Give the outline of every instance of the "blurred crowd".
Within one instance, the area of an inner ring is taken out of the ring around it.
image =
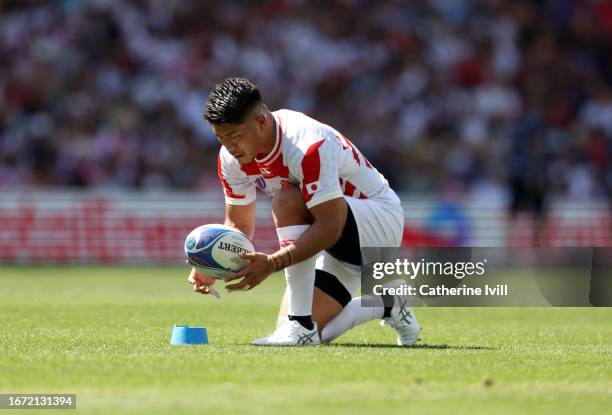
[[[130,189],[207,189],[216,186],[217,143],[202,115],[206,97],[214,83],[227,76],[244,75],[258,84],[268,107],[297,109],[335,127],[351,139],[400,191],[450,193],[489,196],[507,193],[515,179],[540,182],[547,192],[577,198],[607,197],[612,186],[612,1],[608,0],[413,0],[278,0],[256,1],[72,0],[40,1],[0,0],[0,189],[57,186]]]

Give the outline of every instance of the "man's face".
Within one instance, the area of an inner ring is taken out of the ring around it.
[[[240,124],[230,124],[226,123],[220,124],[213,124],[212,128],[219,141],[229,152],[233,156],[238,160],[241,165],[245,165],[253,161],[261,150],[260,148],[262,141],[263,129],[262,122],[259,118],[263,116],[256,117],[248,117],[246,121]]]

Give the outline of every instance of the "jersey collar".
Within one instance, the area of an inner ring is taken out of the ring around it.
[[[266,156],[261,159],[254,159],[259,164],[263,164],[267,165],[274,161],[278,156],[280,154],[280,150],[283,136],[281,121],[275,114],[272,114],[274,118],[276,126],[277,126],[276,131],[276,139],[275,144],[273,148]]]

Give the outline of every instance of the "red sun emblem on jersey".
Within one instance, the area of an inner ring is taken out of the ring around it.
[[[308,195],[312,195],[314,193],[318,190],[320,186],[320,182],[318,180],[317,182],[305,184],[305,188]]]

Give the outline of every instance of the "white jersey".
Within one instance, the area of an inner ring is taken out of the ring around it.
[[[360,199],[374,199],[400,203],[396,195],[390,188],[386,179],[369,162],[352,143],[336,130],[307,116],[303,113],[287,110],[280,110],[273,113],[276,124],[276,141],[272,151],[263,158],[243,166],[222,146],[218,159],[218,174],[224,190],[226,203],[233,205],[245,205],[254,202],[257,187],[270,196],[283,185],[292,184],[298,186],[301,190],[308,209],[326,201],[344,196]]]

